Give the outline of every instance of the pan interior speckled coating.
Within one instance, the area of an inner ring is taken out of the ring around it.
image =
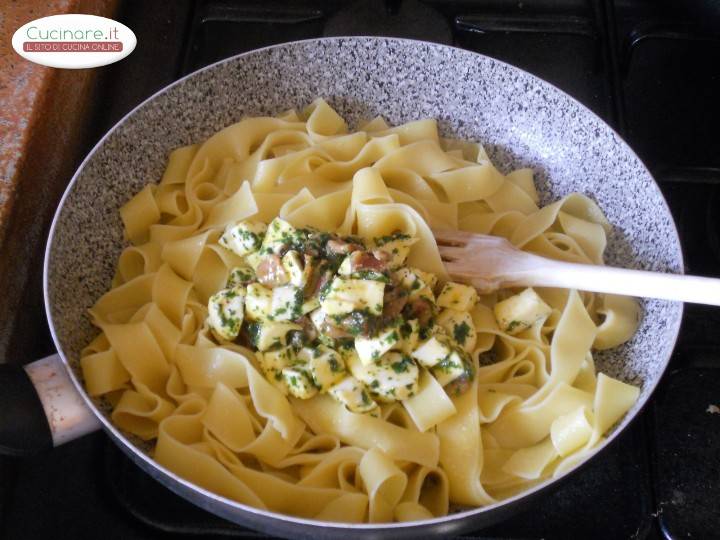
[[[323,97],[353,126],[380,113],[392,124],[430,117],[438,119],[442,135],[482,141],[495,164],[504,172],[526,165],[533,168],[543,204],[571,192],[582,192],[597,201],[614,227],[608,238],[607,263],[616,266],[682,273],[683,263],[679,239],[667,205],[647,169],[618,135],[585,107],[548,83],[503,62],[459,49],[417,41],[386,38],[331,38],[290,43],[253,51],[223,61],[187,76],[151,97],[120,121],[98,144],[80,166],[62,200],[52,226],[45,259],[45,300],[53,337],[77,387],[82,392],[79,352],[97,332],[90,324],[86,311],[109,287],[124,242],[118,208],[147,183],[159,181],[171,149],[200,141],[244,117],[276,114],[291,108],[302,108],[319,96]],[[345,534],[411,535],[445,531],[492,522],[531,492],[510,500],[410,526],[406,524],[354,525],[327,524],[261,511],[235,503],[194,486],[152,462],[146,445],[116,429],[109,421],[107,404],[84,396],[117,444],[152,476],[195,503],[226,518],[278,534],[315,536],[343,529]],[[666,367],[678,333],[683,304],[652,300],[643,302],[643,320],[636,337],[620,348],[595,354],[598,370],[643,388],[638,403],[607,437],[610,443],[644,405]],[[535,494],[553,482],[548,481],[530,491]]]

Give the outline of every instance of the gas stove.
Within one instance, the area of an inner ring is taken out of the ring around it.
[[[87,150],[132,107],[173,80],[224,57],[281,42],[335,35],[385,35],[422,39],[457,46],[501,59],[533,73],[566,91],[606,120],[633,147],[655,175],[678,224],[689,273],[720,276],[720,137],[716,136],[720,112],[720,35],[677,6],[646,0],[468,0],[252,1],[209,0],[193,2],[124,3],[117,18],[137,33],[139,46],[127,60],[103,69],[91,131],[85,138]],[[569,481],[528,510],[490,528],[466,534],[465,538],[720,538],[720,415],[714,406],[720,405],[720,310],[688,305],[682,331],[667,374],[650,404],[615,444]],[[190,538],[263,538],[259,534],[222,520],[183,501],[133,466],[100,432],[34,458],[0,460],[0,535],[9,538],[151,538],[178,536]],[[12,342],[23,358],[38,358],[53,351],[42,305],[39,271],[25,291],[26,312],[21,316]],[[34,267],[41,267],[42,253],[38,248]],[[42,217],[49,222],[53,211],[48,207]]]

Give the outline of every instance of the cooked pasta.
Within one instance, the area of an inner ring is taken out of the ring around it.
[[[602,265],[609,224],[594,201],[577,193],[541,208],[529,168],[503,175],[492,165],[481,144],[440,137],[434,120],[421,120],[390,128],[379,116],[351,133],[343,119],[321,98],[301,112],[290,111],[274,118],[246,118],[198,144],[173,150],[160,183],[148,185],[119,210],[129,244],[120,255],[112,287],[88,312],[101,333],[82,352],[81,364],[88,393],[111,404],[113,422],[128,434],[153,443],[154,460],[187,480],[237,502],[284,514],[338,522],[414,521],[442,516],[455,509],[488,505],[565,472],[592,454],[606,433],[638,399],[639,389],[595,371],[592,350],[613,348],[632,337],[638,325],[639,307],[633,299],[557,289],[512,289],[484,295],[448,280],[431,229],[458,229],[505,237],[521,249],[568,261]],[[319,267],[327,270],[326,287],[315,287]],[[390,302],[399,298],[398,309],[390,313]]]

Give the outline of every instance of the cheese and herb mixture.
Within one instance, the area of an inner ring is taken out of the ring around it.
[[[221,246],[244,258],[248,266],[232,268],[226,288],[213,295],[208,302],[208,322],[218,341],[240,341],[255,350],[265,377],[286,395],[308,400],[319,393],[328,393],[353,413],[379,415],[378,404],[405,400],[417,394],[421,369],[428,370],[449,395],[459,395],[468,388],[475,374],[469,354],[474,348],[477,335],[470,312],[479,297],[473,287],[453,282],[440,283],[436,275],[405,265],[406,259],[416,239],[399,232],[367,242],[357,237],[344,237],[308,228],[298,229],[278,217],[268,225],[257,221],[244,221],[228,225],[219,241]]]

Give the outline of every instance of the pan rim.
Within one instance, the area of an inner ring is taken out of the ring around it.
[[[223,508],[238,510],[275,522],[282,522],[328,531],[366,530],[370,531],[401,530],[411,532],[416,528],[436,527],[457,522],[484,514],[506,511],[512,506],[526,500],[534,499],[539,495],[556,487],[584,468],[600,454],[606,451],[642,412],[650,401],[666,371],[673,352],[676,347],[685,306],[678,301],[676,320],[672,326],[666,329],[665,336],[672,336],[672,345],[655,378],[649,381],[647,394],[634,412],[625,416],[600,446],[596,447],[591,455],[557,478],[550,478],[520,493],[489,505],[470,509],[427,520],[397,523],[363,524],[331,522],[302,518],[261,509],[240,503],[209,491],[179,476],[161,465],[140,450],[99,410],[70,366],[55,330],[49,298],[49,271],[56,227],[67,199],[86,166],[110,136],[138,111],[156,98],[193,77],[222,65],[264,51],[320,42],[363,40],[361,41],[383,41],[415,43],[442,49],[451,49],[454,54],[476,55],[521,73],[541,86],[547,86],[612,133],[621,147],[635,158],[651,182],[651,188],[655,190],[670,221],[676,253],[672,253],[684,274],[685,262],[676,223],[657,182],[645,164],[616,130],[585,105],[553,84],[516,66],[495,58],[458,47],[421,40],[380,36],[336,36],[293,41],[256,49],[225,58],[185,75],[149,96],[128,112],[102,136],[79,165],[67,186],[58,204],[49,230],[43,264],[43,294],[45,310],[51,335],[61,361],[76,389],[101,423],[104,430],[136,464],[142,463],[158,474],[151,474],[164,485],[177,493],[173,482],[192,492],[196,492]],[[230,512],[222,512],[224,518],[237,522]],[[215,509],[204,508],[218,515]]]

